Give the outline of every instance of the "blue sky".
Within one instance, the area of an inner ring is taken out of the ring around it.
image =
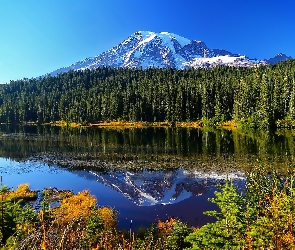
[[[203,0],[147,0],[41,0],[0,0],[0,84],[16,79],[36,77],[52,71],[58,68],[69,65],[79,60],[99,54],[118,44],[136,31],[145,30],[158,32],[165,31],[172,32],[190,39],[203,40],[209,48],[225,49],[235,53],[245,54],[250,57],[265,58],[270,58],[282,52],[295,58],[295,1],[291,0]]]

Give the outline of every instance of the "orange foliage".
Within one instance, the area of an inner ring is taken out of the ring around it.
[[[288,246],[292,249],[295,249],[295,239],[291,232],[288,232],[286,233],[281,236],[281,240],[283,244],[283,245]]]
[[[170,218],[163,222],[164,221],[159,221],[158,223],[158,227],[160,234],[168,234],[172,231],[173,227],[179,220],[174,218]]]

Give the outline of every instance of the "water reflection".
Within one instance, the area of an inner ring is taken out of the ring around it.
[[[158,204],[164,205],[177,203],[191,196],[197,196],[205,193],[213,186],[224,181],[225,179],[225,174],[221,176],[214,173],[202,173],[200,172],[196,173],[180,170],[159,171],[121,172],[114,172],[106,174],[90,171],[88,175],[84,175],[84,177],[95,180],[117,191],[136,204],[142,206],[150,206]],[[232,180],[245,180],[244,174],[238,172],[236,173],[230,173],[229,176]]]
[[[99,167],[103,168],[111,164],[113,168],[122,167],[126,168],[128,164],[133,168],[143,169],[184,168],[203,168],[207,169],[212,167],[223,169],[227,166],[240,170],[249,169],[258,159],[280,165],[294,162],[295,146],[295,138],[292,133],[246,132],[219,130],[206,131],[198,129],[162,128],[112,130],[95,128],[79,129],[71,129],[47,126],[37,126],[15,127],[1,125],[0,130],[0,155],[7,158],[18,160],[29,159],[39,161],[41,156],[47,158],[47,162],[65,166],[80,167]]]
[[[201,213],[206,210],[215,208],[213,204],[207,202],[207,198],[213,196],[216,183],[223,183],[227,173],[241,186],[244,182],[244,172],[257,163],[257,159],[281,168],[294,164],[295,144],[294,135],[289,131],[281,131],[276,133],[254,132],[243,132],[223,130],[213,130],[161,128],[112,130],[95,128],[81,129],[70,129],[47,126],[36,127],[32,126],[22,127],[0,126],[0,173],[3,177],[5,185],[16,187],[18,183],[30,183],[34,189],[42,189],[49,186],[64,189],[69,189],[77,192],[88,188],[98,199],[100,205],[109,205],[119,211],[119,227],[128,227],[131,218],[137,226],[149,224],[157,219],[164,219],[168,216],[177,216],[192,225],[199,226],[211,219]]]

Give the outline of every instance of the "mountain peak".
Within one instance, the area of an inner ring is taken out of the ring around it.
[[[138,31],[134,33],[135,37],[139,35],[146,39],[150,40],[149,41],[157,37],[167,42],[168,41],[175,40],[183,47],[191,43],[191,40],[188,39],[179,35],[169,32],[159,32],[159,33],[148,31]]]
[[[288,60],[293,58],[289,56],[288,56],[283,53],[278,53],[276,56],[267,60],[264,60],[269,64],[276,64],[282,61]]]
[[[150,36],[155,35],[155,32],[147,31],[138,31],[133,34],[135,35],[140,35],[145,37],[149,37]]]
[[[282,53],[279,53],[275,56],[282,57],[286,57],[286,55]]]

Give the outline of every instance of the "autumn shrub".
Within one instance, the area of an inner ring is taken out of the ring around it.
[[[116,228],[117,224],[117,216],[116,212],[112,209],[108,207],[102,207],[92,211],[92,213],[89,218],[87,224],[85,231],[84,238],[85,243],[86,242],[87,246],[96,249],[115,249],[120,246],[123,249],[124,242],[123,235],[118,232]]]
[[[270,171],[264,168],[258,168],[248,174],[246,217],[247,221],[246,222],[247,228],[246,233],[247,245],[256,248],[281,249],[294,249],[295,243],[295,223],[294,219],[295,213],[295,199],[294,176],[294,172],[292,169],[286,177],[274,170]]]
[[[192,245],[188,242],[184,241],[186,237],[193,231],[189,226],[182,222],[178,219],[174,218],[170,218],[164,221],[160,221],[156,224],[152,224],[146,231],[143,238],[139,238],[135,240],[135,241],[132,245],[133,249],[149,249],[166,250],[183,249]]]
[[[96,198],[91,195],[89,191],[82,191],[77,194],[63,199],[58,207],[53,208],[49,209],[50,213],[48,221],[44,220],[44,215],[46,211],[41,211],[41,218],[43,227],[41,228],[43,236],[40,245],[47,249],[80,249],[86,246],[84,241],[83,243],[83,238],[85,233],[85,229],[87,225],[88,219],[96,208]]]
[[[62,200],[59,206],[53,208],[49,208],[49,204],[45,196],[43,203],[42,204],[42,208],[38,215],[40,223],[40,227],[36,230],[28,237],[24,237],[18,244],[20,249],[42,249],[46,250],[65,249],[117,249],[121,246],[123,241],[121,236],[117,231],[116,227],[117,223],[117,215],[115,211],[107,207],[98,208],[96,198],[91,195],[89,191],[82,191],[75,195],[67,196]]]
[[[159,231],[158,233],[162,243],[162,249],[170,249],[172,250],[183,249],[190,246],[191,245],[189,242],[185,242],[184,239],[193,231],[189,226],[182,222],[178,219],[174,218],[170,218],[163,222],[164,221],[159,221],[157,226]]]
[[[8,249],[14,249],[18,244],[19,240],[30,235],[39,225],[37,215],[30,205],[22,206],[22,199],[30,200],[36,197],[36,192],[29,190],[29,184],[23,184],[18,186],[17,190],[12,190],[5,186],[1,186],[0,190],[1,208],[0,207],[1,215],[0,222],[1,234],[0,232],[2,246],[4,247],[5,243],[8,242]]]
[[[117,214],[114,210],[109,207],[103,206],[105,207],[98,208],[97,210],[97,214],[101,219],[103,222],[106,229],[109,228],[116,228],[117,224]]]
[[[67,198],[63,199],[60,205],[60,206],[57,207],[53,209],[53,215],[55,219],[55,221],[59,224],[66,224],[73,221],[80,219],[84,219],[84,220],[89,217],[93,209],[96,205],[96,201],[97,202],[95,197],[91,195],[89,191],[82,191],[77,194]]]

